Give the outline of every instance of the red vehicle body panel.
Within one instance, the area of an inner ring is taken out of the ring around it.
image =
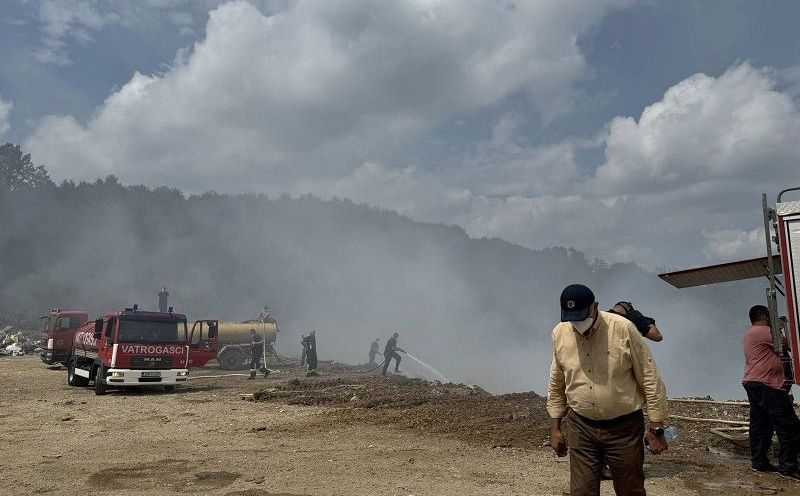
[[[211,328],[216,328],[218,324],[218,320],[201,320],[194,323],[191,330],[190,335],[189,367],[204,367],[211,359],[216,359],[219,349],[219,342],[216,335],[216,331],[210,332]]]
[[[48,364],[59,363],[65,364],[68,362],[72,345],[76,331],[88,321],[88,313],[85,311],[70,311],[54,310],[48,313],[46,325],[41,334],[42,342],[42,350],[41,357],[42,361]]]
[[[786,216],[778,215],[778,239],[782,260],[782,265],[788,269],[784,271],[784,276],[787,310],[788,330],[790,337],[790,349],[794,351],[791,355],[795,384],[800,384],[800,339],[800,322],[798,322],[798,314],[799,310],[797,300],[800,281],[796,280],[797,273],[793,269],[799,266],[797,258],[800,254],[800,246],[793,246],[790,236],[790,229],[800,229],[800,215],[792,215]]]

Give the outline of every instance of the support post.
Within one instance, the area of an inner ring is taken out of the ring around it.
[[[773,261],[771,221],[775,219],[775,211],[768,206],[767,195],[763,193],[762,198],[762,205],[765,237],[767,250],[767,261],[769,286],[766,290],[767,307],[770,314],[770,325],[773,341],[773,346],[775,351],[779,356],[783,356],[783,348],[781,332],[777,322],[778,316],[776,293],[775,269]]]

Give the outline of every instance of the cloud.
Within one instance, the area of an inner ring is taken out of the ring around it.
[[[651,193],[665,189],[685,188],[733,178],[755,180],[772,175],[790,178],[798,159],[797,139],[800,135],[800,118],[791,97],[775,90],[775,77],[770,71],[757,69],[745,62],[731,68],[718,78],[696,74],[675,85],[666,92],[662,100],[646,108],[637,122],[631,118],[617,118],[610,122],[606,148],[607,160],[596,173],[599,186],[610,193],[639,191]]]
[[[230,2],[210,12],[205,38],[178,59],[172,69],[159,76],[138,74],[105,101],[88,122],[80,123],[69,116],[49,116],[42,121],[28,143],[56,178],[97,176],[112,172],[127,180],[173,185],[196,190],[205,189],[283,191],[309,178],[335,181],[367,162],[391,161],[416,139],[443,122],[492,106],[515,94],[544,109],[582,76],[586,65],[576,43],[577,37],[600,19],[607,10],[630,2],[541,2],[516,5],[499,2],[402,1],[377,4],[366,0],[344,0],[337,2],[298,2],[270,16],[247,2]]]
[[[697,73],[677,82],[638,116],[617,116],[590,138],[572,137],[536,146],[528,124],[573,93],[570,87],[585,75],[587,64],[575,40],[608,11],[626,2],[537,2],[514,6],[500,2],[401,1],[383,4],[360,0],[301,2],[266,7],[236,0],[211,10],[203,39],[177,55],[171,68],[159,75],[136,74],[100,106],[86,123],[66,114],[43,117],[25,146],[58,179],[118,175],[124,182],[175,186],[185,190],[252,191],[343,197],[397,210],[416,219],[460,224],[473,236],[497,236],[528,246],[568,245],[599,257],[651,266],[676,266],[761,253],[752,233],[760,224],[759,195],[797,180],[796,165],[800,160],[800,119],[792,83],[794,73],[738,63],[718,76]],[[441,127],[468,118],[498,116],[488,136],[474,143],[452,143],[448,155],[436,160],[413,159],[416,149],[440,138]]]
[[[497,236],[528,246],[568,245],[611,261],[634,262],[649,267],[680,266],[758,256],[762,253],[760,193],[772,193],[798,180],[796,163],[800,163],[800,112],[788,93],[776,90],[777,73],[742,62],[716,77],[695,73],[667,90],[662,99],[645,108],[639,118],[616,117],[592,140],[569,139],[549,145],[525,146],[520,118],[512,115],[501,116],[490,137],[447,166],[431,170],[407,167],[399,177],[395,169],[372,171],[382,179],[364,183],[354,176],[340,180],[336,190],[351,198],[404,210],[414,217],[461,224],[473,236]],[[581,163],[582,152],[601,152],[605,158],[593,171]],[[440,200],[452,196],[460,199],[459,204]],[[393,193],[384,197],[378,192],[386,190]],[[323,196],[333,193],[321,189]]]
[[[64,66],[72,64],[70,53],[73,42],[83,47],[94,42],[94,33],[110,26],[133,29],[144,26],[163,19],[179,28],[181,32],[190,35],[194,33],[193,26],[199,18],[204,18],[209,8],[218,4],[221,0],[154,0],[131,2],[127,0],[45,0],[39,3],[35,16],[41,32],[41,45],[31,53],[40,63]],[[261,2],[265,7],[275,2]]]
[[[730,229],[714,230],[704,230],[702,234],[706,241],[703,251],[709,258],[716,259],[722,259],[745,258],[759,252],[765,245],[765,237],[762,229],[755,229],[747,231],[739,229]]]
[[[545,233],[578,248],[614,260],[639,262],[645,266],[701,263],[701,254],[710,262],[762,254],[760,193],[774,193],[785,185],[798,181],[797,165],[800,161],[800,113],[790,95],[776,90],[776,72],[741,62],[717,77],[696,73],[668,89],[661,100],[645,108],[638,120],[628,117],[615,117],[597,138],[606,158],[594,174],[588,173],[565,189],[552,180],[552,199],[542,196],[514,200],[514,208],[494,209],[505,221],[506,236],[529,245]],[[492,225],[473,224],[472,232],[492,231]]]
[[[4,100],[0,94],[0,136],[8,132],[11,126],[9,121],[10,115],[13,105],[11,101]]]
[[[35,58],[42,63],[51,63],[57,65],[67,65],[71,63],[67,52],[68,40],[71,39],[84,44],[92,40],[91,32],[120,21],[120,16],[113,12],[107,13],[101,11],[96,3],[83,0],[47,0],[39,3],[38,16],[42,33],[42,44],[34,53]]]

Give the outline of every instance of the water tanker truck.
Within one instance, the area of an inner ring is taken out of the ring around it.
[[[98,319],[86,323],[75,332],[68,364],[68,385],[73,386],[87,386],[94,381],[95,394],[104,395],[109,387],[147,387],[160,386],[169,391],[187,380],[190,348],[186,317],[181,314],[139,311],[135,305],[122,311],[113,311]]]
[[[264,341],[266,349],[274,353],[272,345],[276,340],[278,330],[277,323],[273,320],[269,318],[238,323],[234,322],[222,322],[215,320],[202,320],[195,322],[191,333],[190,356],[190,367],[203,367],[210,361],[216,359],[223,370],[237,370],[245,368],[249,362],[250,354],[250,331],[254,330]]]

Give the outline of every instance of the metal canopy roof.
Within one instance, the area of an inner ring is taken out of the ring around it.
[[[768,276],[767,257],[752,259],[691,269],[668,273],[658,274],[661,279],[677,288],[683,288],[741,280]],[[773,255],[773,263],[776,274],[782,274],[780,255]]]

